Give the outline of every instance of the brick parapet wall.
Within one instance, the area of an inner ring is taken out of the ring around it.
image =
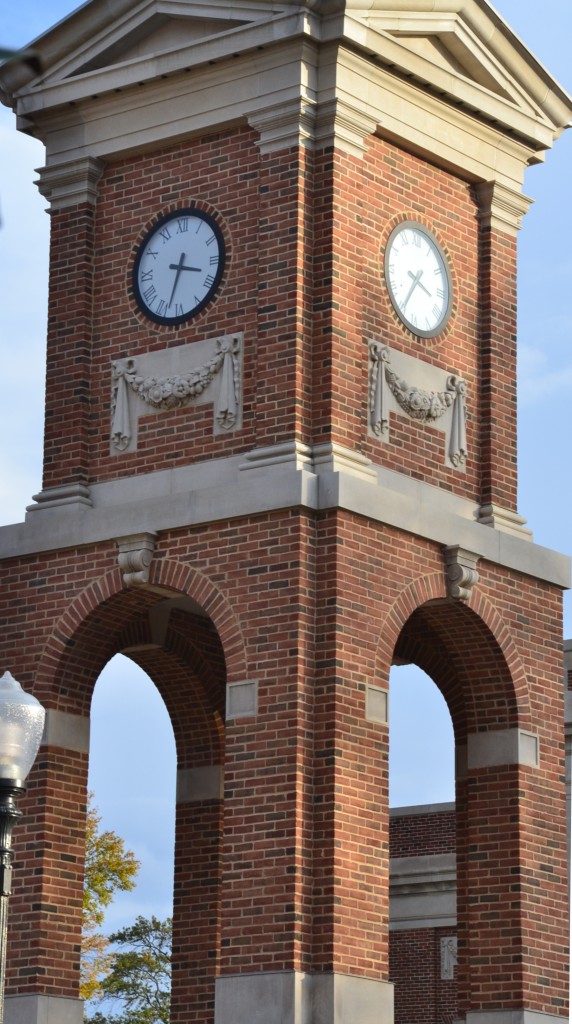
[[[407,808],[392,810],[390,814],[390,857],[397,858],[425,855],[431,855],[456,852],[456,815],[454,805],[450,809],[435,811],[429,809],[424,814],[420,808],[416,808],[415,813],[409,813]]]

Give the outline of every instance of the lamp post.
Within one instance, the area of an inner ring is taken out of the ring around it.
[[[0,1024],[4,1022],[4,997],[6,958],[8,899],[11,893],[12,861],[12,828],[22,813],[16,806],[16,798],[26,790],[25,781],[36,757],[42,736],[45,715],[45,711],[36,698],[26,692],[8,671],[0,679]]]

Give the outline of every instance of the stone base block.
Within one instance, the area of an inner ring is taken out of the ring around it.
[[[393,987],[391,983],[337,974],[310,975],[292,971],[288,972],[261,972],[256,974],[228,976],[216,979],[215,1000],[215,1024],[358,1024],[393,1024]]]
[[[40,995],[17,995],[15,996],[6,996],[4,1018],[5,1024],[82,1024],[84,1004],[83,1000],[70,998]]]
[[[518,1009],[514,1010],[480,1011],[469,1011],[463,1021],[454,1021],[454,1024],[568,1024],[568,1016],[558,1016],[528,1009]]]

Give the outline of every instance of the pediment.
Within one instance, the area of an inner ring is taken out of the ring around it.
[[[265,26],[300,8],[287,0],[279,4],[271,0],[135,0],[114,0],[113,5],[104,0],[91,0],[29,45],[36,51],[43,68],[42,75],[32,79],[28,69],[17,65],[3,71],[4,92],[17,91],[20,86],[44,91],[60,83],[89,76],[97,76],[98,89],[114,88],[110,80],[117,81],[117,72],[126,69],[119,86],[160,76],[163,71],[161,61],[170,63],[169,71],[218,59],[234,51],[243,52],[256,43],[256,38],[245,36],[252,29],[266,41],[273,36],[272,30],[264,32]],[[108,71],[110,82],[101,78]]]
[[[371,0],[367,7],[359,0],[348,0],[346,9],[350,33],[384,62],[410,78],[414,78],[440,95],[454,100],[485,115],[499,109],[494,100],[499,99],[508,109],[547,123],[556,120],[562,126],[567,122],[570,99],[486,0],[440,0],[429,5],[425,0]]]
[[[246,20],[232,19],[203,18],[199,17],[170,15],[160,11],[156,11],[142,20],[136,19],[134,24],[123,32],[119,36],[108,41],[103,40],[95,53],[82,60],[81,56],[72,74],[76,75],[119,65],[123,63],[152,57],[178,49],[203,42],[208,39],[225,34],[248,23]]]
[[[523,142],[535,153],[546,150],[570,120],[572,101],[499,16],[487,0],[112,0],[90,0],[32,44],[44,69],[40,77],[20,61],[0,69],[0,96],[17,109],[26,127],[48,121],[49,112],[110,97],[153,83],[159,92],[182,90],[183,75],[198,95],[216,82],[221,94],[230,89],[231,99],[224,99],[227,118],[257,115],[267,105],[271,116],[284,97],[284,81],[289,82],[288,102],[298,99],[312,108],[315,124],[319,123],[321,102],[326,110],[339,99],[364,109],[365,123],[381,126],[393,117],[393,104],[400,105],[407,84],[428,94],[420,105],[440,104],[486,123],[495,131]],[[235,63],[249,95],[235,88]],[[393,86],[399,79],[404,88],[384,90],[378,85],[382,77]],[[349,78],[355,85],[353,99],[344,91]],[[164,81],[176,78],[179,85],[163,86]],[[233,107],[234,96],[240,97],[241,107]],[[332,53],[335,57],[335,74],[331,77]],[[368,96],[380,96],[378,107]],[[201,101],[192,108],[200,113]]]

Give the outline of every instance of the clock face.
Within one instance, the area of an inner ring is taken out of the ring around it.
[[[133,289],[138,306],[149,319],[162,325],[177,325],[190,319],[206,306],[218,289],[225,265],[225,253],[224,240],[219,226],[211,216],[195,208],[185,208],[162,217],[147,234],[138,249],[133,270]]]
[[[421,337],[433,337],[442,331],[450,315],[452,300],[452,286],[446,259],[438,243],[430,231],[416,222],[402,222],[395,228],[388,240],[385,257],[385,278],[391,300],[397,314],[410,331]]]

